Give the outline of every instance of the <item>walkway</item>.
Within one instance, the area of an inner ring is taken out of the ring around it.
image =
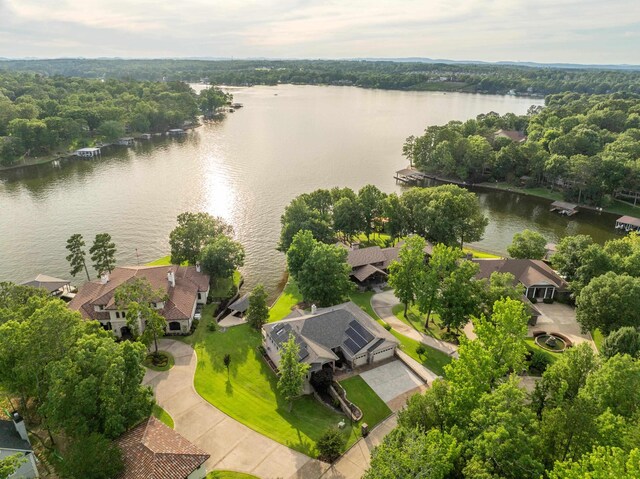
[[[399,333],[443,352],[453,357],[457,357],[457,346],[451,344],[434,338],[419,331],[401,321],[393,314],[392,309],[395,305],[400,304],[393,291],[391,290],[372,295],[371,304],[377,315]]]
[[[157,403],[171,415],[175,424],[175,430],[212,456],[206,463],[207,470],[226,469],[253,474],[264,479],[284,478],[317,479],[328,469],[328,465],[304,455],[260,434],[228,416],[203,399],[195,390],[193,383],[197,360],[195,352],[190,346],[182,342],[163,338],[160,342],[160,349],[170,352],[175,357],[175,366],[168,371],[162,372],[148,370],[144,379],[144,384],[151,386],[155,393]],[[360,475],[346,475],[341,477],[356,479]]]

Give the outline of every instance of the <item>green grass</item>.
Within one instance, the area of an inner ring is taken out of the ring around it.
[[[422,345],[426,351],[423,355],[418,355],[416,350],[421,343],[413,339],[407,337],[392,329],[390,333],[400,341],[400,349],[405,353],[433,372],[440,376],[444,376],[444,366],[450,363],[452,359],[450,356],[443,352],[422,343]]]
[[[166,371],[172,368],[175,364],[175,360],[171,353],[165,351],[159,350],[159,354],[167,357],[168,361],[166,366],[157,366],[153,364],[153,359],[152,354],[147,355],[147,356],[143,362],[143,365],[148,368],[155,371]]]
[[[260,479],[256,476],[252,475],[233,471],[223,470],[219,470],[217,471],[213,471],[209,473],[206,477],[206,479]]]
[[[350,295],[350,299],[364,311],[368,314],[373,318],[379,321],[380,319],[373,309],[371,305],[371,298],[375,293],[371,291],[364,292],[355,292]]]
[[[383,248],[388,247],[391,238],[388,234],[382,233],[372,233],[368,241],[366,234],[362,233],[353,240],[361,243],[361,247],[376,246]]]
[[[166,425],[172,429],[174,429],[174,422],[171,416],[162,408],[156,404],[154,404],[152,410],[152,415],[158,419]]]
[[[171,257],[172,256],[168,255],[151,262],[147,263],[146,266],[154,266],[171,265],[171,260],[170,262]]]
[[[226,299],[231,296],[230,292],[233,286],[235,292],[239,286],[242,277],[239,271],[234,271],[233,276],[226,278],[219,278],[215,280],[215,283],[211,290],[210,295],[214,301]]]
[[[525,340],[527,347],[531,351],[539,351],[543,353],[547,358],[549,360],[550,364],[558,360],[560,353],[554,353],[544,349],[536,344],[534,338],[528,336]]]
[[[282,293],[277,299],[270,309],[268,322],[278,321],[289,315],[293,307],[303,300],[302,296],[294,280],[290,277]]]
[[[437,339],[442,339],[442,334],[446,332],[446,329],[441,328],[437,322],[439,315],[432,313],[428,331],[424,328],[426,316],[420,313],[416,305],[409,307],[407,313],[407,318],[404,314],[404,304],[396,304],[392,309],[394,316],[406,324],[412,327],[418,331],[424,333]]]
[[[315,443],[326,428],[336,426],[342,417],[332,412],[310,396],[303,396],[295,400],[292,412],[288,411],[288,404],[277,390],[277,377],[262,358],[258,350],[261,340],[261,333],[252,329],[247,324],[231,328],[223,333],[219,331],[209,332],[206,328],[208,318],[201,322],[191,339],[198,356],[197,368],[195,378],[195,387],[198,393],[209,402],[225,413],[262,434],[303,453],[313,456],[317,455]],[[348,425],[344,431],[347,447],[357,439],[356,432]],[[223,363],[224,354],[230,354],[231,360],[229,377]]]
[[[591,332],[593,340],[595,344],[598,351],[602,351],[602,346],[605,338],[601,331],[600,330],[596,328]]]
[[[355,376],[340,382],[347,394],[348,399],[359,407],[363,413],[363,417],[360,421],[368,424],[369,428],[372,428],[391,414],[391,410],[387,405],[360,376]]]
[[[499,259],[502,257],[501,256],[491,253],[479,250],[469,247],[463,247],[463,252],[466,253],[471,253],[474,258],[485,259]]]

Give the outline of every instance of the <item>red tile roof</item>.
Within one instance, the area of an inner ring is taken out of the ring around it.
[[[121,436],[116,442],[122,451],[124,465],[124,469],[117,479],[184,479],[203,464],[210,456],[154,417],[150,418]]]
[[[195,266],[173,266],[165,266],[117,267],[110,275],[109,281],[103,285],[100,280],[95,280],[83,285],[69,305],[71,309],[79,311],[87,319],[105,320],[109,319],[108,311],[117,309],[114,303],[114,294],[117,287],[135,278],[147,278],[153,290],[161,290],[167,294],[168,298],[163,309],[159,312],[168,320],[190,319],[199,292],[207,292],[209,287],[209,276],[202,273],[197,272]],[[170,286],[167,277],[168,271],[173,271],[175,275],[175,287]],[[95,305],[103,306],[106,312],[98,312],[94,310]]]

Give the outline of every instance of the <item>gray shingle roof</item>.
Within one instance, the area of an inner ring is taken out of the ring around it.
[[[8,449],[20,451],[32,451],[32,448],[29,442],[22,439],[16,429],[13,421],[7,420],[0,420],[0,450],[4,449]]]

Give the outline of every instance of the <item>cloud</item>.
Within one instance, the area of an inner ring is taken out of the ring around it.
[[[46,0],[0,0],[0,56],[142,56],[146,57],[193,56],[257,57],[391,57],[424,56],[440,58],[490,60],[519,60],[606,63],[617,62],[640,63],[640,9],[630,8],[628,0],[568,0],[461,0],[454,2],[443,0],[240,0],[183,0],[179,2],[160,2],[149,0],[58,0],[54,3]]]

